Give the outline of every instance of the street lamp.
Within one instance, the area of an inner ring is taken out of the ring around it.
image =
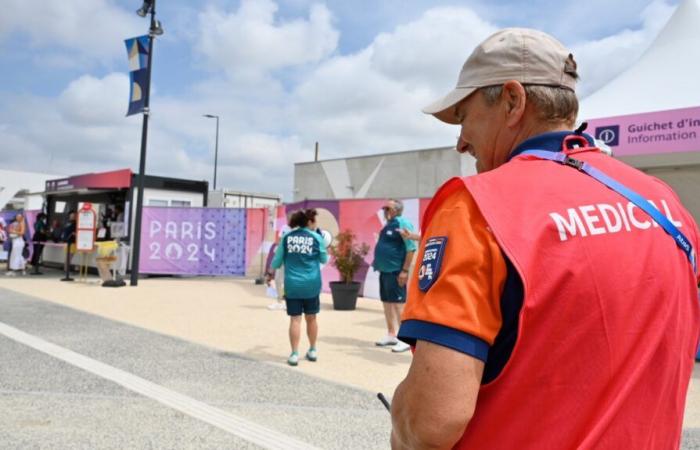
[[[206,114],[202,117],[211,118],[216,118],[216,129],[215,152],[214,171],[213,184],[213,190],[216,190],[218,156],[218,151],[219,129],[219,116],[217,115]]]
[[[149,107],[150,95],[151,72],[153,64],[153,45],[155,36],[164,34],[160,21],[155,20],[155,8],[156,0],[144,0],[142,6],[136,12],[140,17],[144,17],[150,13],[149,44],[146,82],[144,93],[144,100],[142,133],[139,170],[137,181],[137,187],[138,185],[136,208],[131,271],[130,282],[130,286],[137,286],[138,282],[141,236],[141,229],[143,202],[145,171],[147,141],[148,123],[150,111]]]

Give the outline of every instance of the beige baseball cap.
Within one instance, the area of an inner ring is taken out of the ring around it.
[[[459,124],[454,106],[480,88],[490,86],[500,85],[513,79],[523,84],[558,86],[575,91],[576,77],[576,63],[571,52],[552,36],[538,30],[519,28],[508,28],[497,32],[478,45],[464,64],[458,78],[457,86],[445,96],[424,108],[423,112],[433,115],[441,121],[452,124]]]

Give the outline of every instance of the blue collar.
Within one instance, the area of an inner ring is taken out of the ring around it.
[[[556,132],[549,132],[537,135],[522,142],[512,151],[509,157],[509,160],[527,150],[542,150],[554,152],[560,152],[562,149],[562,145],[564,140],[567,136],[575,134],[573,131],[558,131]],[[591,146],[595,145],[592,137],[586,133],[581,134],[586,138]]]

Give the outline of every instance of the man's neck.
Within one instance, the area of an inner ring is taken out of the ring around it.
[[[510,149],[503,162],[507,161],[520,144],[528,139],[545,133],[563,131],[570,131],[571,129],[569,125],[564,123],[555,123],[543,122],[535,120],[531,120],[524,124],[517,134],[515,134],[510,144]]]
[[[570,131],[571,127],[566,124],[533,123],[523,128],[522,132],[517,134],[511,146],[510,152],[516,149],[518,145],[530,138],[546,133],[564,131]]]

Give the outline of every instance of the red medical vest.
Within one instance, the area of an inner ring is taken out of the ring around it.
[[[700,327],[697,279],[686,256],[664,230],[623,197],[577,169],[529,156],[519,156],[495,170],[447,183],[463,182],[474,198],[505,255],[512,261],[524,284],[524,299],[519,322],[518,337],[510,359],[498,377],[479,391],[475,414],[455,449],[654,449],[673,449],[679,446],[687,388],[693,367]],[[572,157],[587,162],[645,197],[674,222],[698,250],[698,227],[670,188],[663,183],[595,150],[572,151]],[[434,207],[428,209],[425,220],[440,202],[439,193]]]

